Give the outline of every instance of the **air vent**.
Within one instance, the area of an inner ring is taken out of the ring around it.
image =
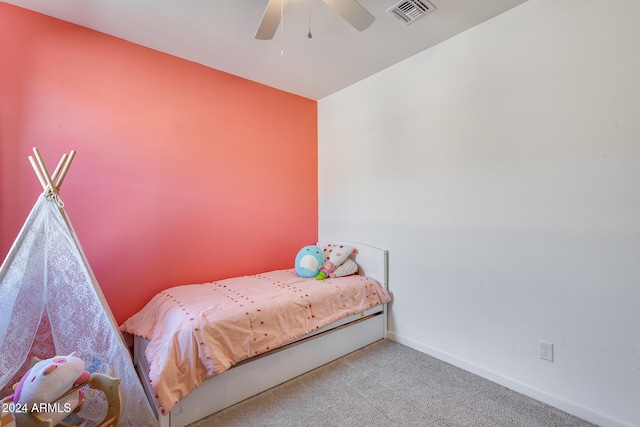
[[[400,20],[408,24],[410,24],[434,10],[434,6],[423,0],[403,0],[386,11],[390,13]]]

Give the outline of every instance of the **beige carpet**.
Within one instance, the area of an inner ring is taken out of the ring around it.
[[[233,406],[195,423],[190,427],[231,426],[443,426],[452,427],[463,426],[546,427],[555,426],[590,427],[594,425],[527,397],[403,345],[387,340],[382,340]]]

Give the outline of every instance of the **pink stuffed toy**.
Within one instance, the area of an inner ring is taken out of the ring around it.
[[[333,277],[333,274],[336,268],[336,265],[331,262],[326,261],[322,266],[317,276],[316,277],[317,280],[323,280],[328,277]]]
[[[90,372],[84,370],[84,361],[78,358],[73,354],[66,356],[58,356],[40,361],[28,370],[16,386],[12,397],[14,413],[37,412],[44,418],[53,420],[53,426],[57,424],[82,405],[84,394],[83,390],[77,390],[59,401],[53,402],[73,387],[88,381],[90,377]]]

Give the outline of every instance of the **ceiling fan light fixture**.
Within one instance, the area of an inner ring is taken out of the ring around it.
[[[358,31],[362,31],[369,27],[375,20],[374,16],[355,0],[323,0],[328,6],[336,12]],[[255,36],[256,39],[265,40],[271,40],[274,36],[278,27],[283,19],[283,15],[282,11],[287,7],[289,0],[269,0]],[[310,30],[307,37],[311,38]]]

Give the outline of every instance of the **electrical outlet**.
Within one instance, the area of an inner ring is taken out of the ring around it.
[[[539,353],[539,358],[552,362],[553,362],[553,344],[545,341],[540,340],[538,341]]]

